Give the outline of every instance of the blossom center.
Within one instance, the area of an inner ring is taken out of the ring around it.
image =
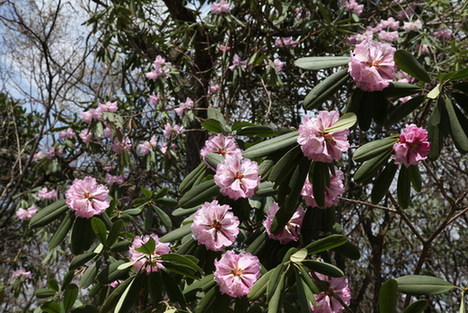
[[[335,142],[335,140],[332,134],[325,132],[320,132],[319,134],[324,138],[326,142],[331,142],[331,143]]]
[[[219,148],[217,152],[219,154],[225,156],[227,153],[227,151],[223,148]]]
[[[380,65],[381,60],[373,60],[365,63],[367,64],[367,65],[371,67],[379,67]]]
[[[243,275],[244,270],[240,268],[236,267],[235,268],[231,270],[231,274],[234,276],[239,277]]]
[[[237,180],[237,179],[240,180],[244,178],[246,176],[242,173],[240,172],[238,172],[236,173],[234,178]]]
[[[210,226],[210,228],[214,228],[216,231],[220,231],[222,227],[222,225],[220,221],[216,220],[214,220]]]
[[[85,192],[83,195],[84,198],[90,201],[93,201],[93,194],[92,196],[89,192]]]

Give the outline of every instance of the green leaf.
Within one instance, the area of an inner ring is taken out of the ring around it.
[[[320,290],[312,279],[308,271],[301,265],[300,265],[296,267],[299,271],[299,274],[304,282],[305,282],[310,290],[315,294],[321,293],[319,292],[322,290]]]
[[[465,298],[466,288],[462,293],[461,299],[460,302],[461,300],[459,311],[459,313],[466,313],[465,304]]]
[[[176,282],[173,277],[163,270],[159,271],[161,272],[163,283],[171,301],[175,301],[179,303],[180,305],[185,306],[186,306],[186,302],[185,298]]]
[[[420,192],[422,187],[422,180],[418,165],[410,165],[410,167],[408,167],[408,173],[411,184],[413,188],[416,192]]]
[[[56,291],[48,288],[38,288],[35,293],[37,298],[47,298],[55,295]]]
[[[120,234],[125,226],[125,222],[122,220],[116,220],[118,221],[114,222],[111,228],[107,237],[106,243],[105,245],[109,247],[110,246],[112,246],[117,239]]]
[[[86,288],[92,284],[93,283],[98,271],[97,264],[96,262],[93,262],[86,270],[83,274],[83,275],[80,281],[80,287],[82,288]]]
[[[68,285],[66,289],[65,289],[63,302],[65,311],[69,311],[72,307],[76,300],[79,292],[78,286],[74,284],[69,284],[71,285]]]
[[[295,283],[297,290],[301,312],[304,313],[310,313],[310,308],[309,310],[310,303],[315,304],[315,298],[313,294],[306,283],[303,281],[297,268],[295,268],[295,273],[296,281]]]
[[[355,182],[360,184],[363,183],[367,183],[382,166],[386,163],[393,151],[391,147],[386,149],[384,153],[379,154],[368,160],[363,163],[354,174],[354,178]]]
[[[55,302],[46,302],[41,306],[42,312],[51,313],[62,313],[64,312],[59,303]]]
[[[332,133],[351,128],[353,126],[356,124],[357,118],[355,114],[353,113],[344,113],[338,120],[334,125],[324,130],[327,133]]]
[[[443,293],[447,292],[456,288],[457,287],[444,280],[440,278],[431,276],[421,275],[406,275],[408,276],[403,276],[396,279],[398,283],[398,290],[403,293],[407,294],[416,295],[431,295]]]
[[[450,99],[445,97],[445,105],[450,123],[451,136],[457,148],[463,152],[468,152],[468,135],[463,128],[461,123],[455,111],[455,109]],[[462,114],[460,117],[466,119]]]
[[[181,264],[186,266],[190,268],[195,272],[203,273],[203,270],[192,260],[188,257],[183,255],[175,254],[166,254],[161,256],[161,261],[177,264]]]
[[[397,313],[397,308],[398,288],[398,284],[396,280],[390,279],[385,282],[381,287],[379,294],[379,305],[380,313]]]
[[[160,208],[156,206],[153,206],[153,210],[156,212],[162,223],[166,228],[167,229],[173,228],[172,227],[172,221],[169,215]]]
[[[274,289],[274,292],[269,301],[268,306],[268,313],[276,313],[281,311],[280,308],[280,304],[281,296],[283,292],[283,288],[286,274],[287,273],[283,272],[280,277],[277,284]]]
[[[121,310],[123,306],[127,296],[129,293],[131,289],[133,284],[135,283],[135,279],[132,279],[128,285],[123,292],[118,301],[114,309],[114,313],[120,313]]]
[[[376,180],[372,189],[371,198],[372,203],[376,204],[380,202],[385,195],[389,189],[398,168],[398,166],[392,161],[387,164],[387,165],[383,171],[379,175]]]
[[[189,188],[191,188],[194,183],[199,177],[201,175],[203,175],[206,169],[206,166],[202,161],[197,167],[186,176],[179,186],[179,190],[181,193],[185,193]]]
[[[91,225],[93,230],[96,235],[96,236],[101,243],[105,244],[107,236],[107,232],[106,227],[103,221],[100,219],[96,217],[93,217],[91,220]]]
[[[38,211],[37,215],[34,215],[30,222],[30,227],[37,227],[44,226],[50,223],[61,216],[68,208],[64,199],[57,201],[42,209]]]
[[[195,309],[195,313],[204,313],[209,312],[215,301],[217,296],[218,296],[217,287],[215,286],[216,287],[211,288],[201,299]]]
[[[127,288],[134,280],[136,276],[137,275],[134,275],[128,278],[115,288],[112,292],[104,301],[103,305],[101,309],[101,312],[108,312],[117,302],[120,298],[123,292],[127,290]]]
[[[262,157],[273,153],[287,148],[292,146],[296,144],[298,133],[297,131],[281,135],[273,138],[259,143],[245,150],[243,154],[244,157],[252,159],[253,158]]]
[[[309,178],[310,182],[313,186],[313,195],[318,207],[323,207],[325,200],[325,196],[327,184],[329,185],[330,175],[328,169],[328,164],[321,162],[314,162],[310,170],[312,173],[312,178],[309,173]]]
[[[99,311],[95,306],[86,304],[88,305],[83,305],[76,308],[71,311],[71,313],[99,313]]]
[[[242,136],[246,136],[251,137],[255,136],[262,137],[270,137],[274,135],[275,131],[271,128],[267,126],[247,126],[240,129],[236,132],[237,135]]]
[[[378,155],[382,155],[390,151],[395,143],[398,142],[399,135],[393,135],[388,137],[370,142],[363,145],[356,150],[353,155],[353,160],[357,162],[361,162],[372,159]]]
[[[117,270],[122,271],[132,266],[139,261],[137,261],[137,260],[135,261],[125,262],[118,265]]]
[[[409,206],[410,202],[410,194],[411,196],[410,187],[410,183],[409,172],[407,168],[403,165],[400,168],[399,177],[398,175],[397,192],[397,197],[399,205],[403,208],[407,208]]]
[[[70,230],[73,224],[75,218],[75,214],[71,211],[68,211],[61,223],[59,227],[55,232],[50,240],[48,245],[49,249],[52,249],[56,247],[63,242],[63,241]]]
[[[304,261],[308,254],[306,249],[301,249],[290,256],[290,261],[294,263],[299,263],[303,261]]]
[[[69,268],[70,270],[74,270],[82,266],[90,260],[95,256],[97,255],[96,253],[92,252],[91,253],[87,253],[78,255],[71,261]]]
[[[186,224],[172,231],[160,238],[160,241],[165,243],[168,242],[172,242],[178,240],[187,235],[191,233],[191,222],[190,224]]]
[[[285,180],[289,179],[299,161],[303,158],[303,154],[299,145],[297,145],[291,149],[275,164],[271,170],[269,177],[270,180],[276,182],[276,184],[280,184]]]
[[[376,91],[370,92],[365,93],[367,102],[371,104],[366,106],[371,108],[372,117],[378,125],[383,125],[387,119],[387,113],[388,101],[383,92],[381,91]]]
[[[206,119],[205,121],[201,122],[201,126],[205,129],[214,133],[222,133],[224,132],[224,128],[222,124],[217,120],[213,119]]]
[[[398,67],[398,68],[416,78],[419,80],[429,83],[431,82],[430,78],[428,74],[423,67],[413,55],[407,51],[403,50],[397,50],[394,55],[394,61]]]
[[[223,162],[225,158],[221,155],[216,153],[210,153],[206,155],[205,160],[212,168],[216,169],[216,168],[218,164]]]
[[[294,63],[297,67],[307,70],[317,70],[335,67],[347,65],[349,61],[350,57],[348,56],[321,56],[317,57],[305,57],[297,59]]]
[[[443,141],[442,143],[443,138],[438,125],[434,126],[429,123],[427,127],[428,133],[428,137],[429,141],[431,144],[430,151],[428,155],[428,158],[433,161],[434,161],[439,157],[442,147]]]
[[[175,210],[172,212],[172,216],[173,216],[177,217],[190,215],[197,211],[201,206],[202,205],[199,205],[192,208],[187,209],[181,208],[179,208]]]
[[[179,206],[183,208],[191,208],[198,205],[210,200],[219,193],[219,187],[215,183],[213,179],[204,182],[200,184],[195,186],[182,196],[179,202]]]
[[[349,75],[347,69],[342,69],[323,80],[312,89],[307,95],[304,100],[303,106],[305,110],[311,110],[315,108],[329,99],[349,80]]]
[[[207,114],[209,119],[213,119],[219,121],[223,128],[225,132],[230,132],[230,128],[227,125],[225,118],[220,109],[216,108],[209,107],[207,111]]]
[[[344,275],[343,271],[334,265],[325,262],[321,262],[313,260],[307,260],[302,263],[306,266],[311,270],[331,277],[343,277]]]
[[[71,237],[71,242],[70,249],[72,253],[76,255],[81,253],[89,249],[94,241],[95,236],[91,226],[91,220],[86,218],[76,217],[72,230]]]
[[[124,260],[119,260],[112,262],[107,266],[106,266],[101,270],[97,276],[97,280],[102,284],[107,284],[112,282],[116,280],[123,279],[127,277],[128,271],[124,270],[120,270],[119,268],[122,264],[126,264]]]
[[[250,300],[254,301],[263,296],[266,291],[270,276],[271,276],[274,269],[272,269],[260,277],[254,284],[250,290],[247,296]]]
[[[156,246],[155,240],[151,237],[149,237],[147,242],[142,245],[141,247],[137,248],[135,248],[135,251],[142,253],[146,255],[151,255],[155,252]]]
[[[424,299],[413,302],[404,309],[403,313],[423,313],[425,310],[428,304],[428,300]]]
[[[274,183],[270,181],[265,181],[260,183],[257,190],[255,194],[258,196],[263,197],[275,195],[277,192],[277,190]]]
[[[423,90],[417,85],[398,82],[391,82],[388,87],[383,90],[384,95],[389,98],[400,98],[408,96],[413,95]]]
[[[317,254],[321,252],[325,251],[341,246],[347,242],[347,238],[341,235],[334,234],[317,240],[309,244],[305,247],[308,251],[309,254]]]
[[[272,297],[275,291],[281,276],[282,276],[284,269],[285,268],[283,264],[278,264],[275,268],[271,270],[271,273],[270,278],[267,285],[267,298],[269,301]]]
[[[442,86],[441,84],[437,84],[426,96],[427,98],[432,99],[437,99],[435,98],[439,97],[440,93],[442,90]]]
[[[356,246],[349,242],[347,242],[343,245],[332,249],[343,256],[353,260],[359,260],[361,256],[359,249]]]
[[[388,118],[388,125],[392,125],[398,122],[407,116],[415,110],[423,103],[424,103],[425,97],[423,96],[417,96],[405,102],[400,104],[390,113],[390,114]]]
[[[265,246],[266,242],[267,236],[265,232],[263,232],[247,247],[246,251],[254,255],[255,255]]]
[[[183,294],[185,295],[193,291],[200,290],[207,290],[212,287],[216,285],[216,283],[214,279],[214,274],[211,274],[204,277],[199,280],[194,281],[193,283],[189,285],[183,290]]]

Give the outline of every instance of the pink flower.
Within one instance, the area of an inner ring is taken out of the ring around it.
[[[184,128],[183,127],[176,124],[173,126],[168,122],[167,122],[163,131],[163,135],[167,138],[170,138],[174,135],[172,134],[178,135],[182,134],[184,130]]]
[[[115,169],[116,166],[112,164],[105,164],[107,165],[103,165],[103,168],[104,170],[109,172],[110,171],[114,169]]]
[[[282,71],[284,66],[286,63],[281,61],[280,59],[275,59],[273,62],[273,66],[277,72],[281,72]]]
[[[93,137],[89,129],[85,129],[80,132],[79,136],[84,143],[86,144],[90,142],[92,142],[91,141]]]
[[[67,130],[60,131],[58,135],[60,139],[70,138],[74,138],[76,135],[72,128],[67,128]]]
[[[407,167],[411,165],[416,165],[420,161],[426,159],[428,154],[430,150],[430,143],[428,140],[428,133],[425,129],[417,127],[415,124],[406,125],[405,129],[400,135],[399,141],[393,145],[393,149],[395,153],[393,157],[396,164],[402,164]]]
[[[54,157],[63,155],[63,149],[59,149],[56,147],[50,147],[46,153],[45,156],[49,159],[53,159]]]
[[[206,157],[209,153],[215,153],[225,157],[229,155],[241,155],[242,153],[241,149],[239,149],[234,137],[230,136],[226,136],[223,134],[219,134],[211,137],[205,142],[205,145],[199,153],[204,161]]]
[[[97,110],[100,112],[115,112],[118,110],[118,106],[117,102],[111,102],[109,101],[105,103],[100,103]]]
[[[208,95],[210,95],[215,94],[220,88],[221,87],[217,84],[213,85],[210,85],[208,88],[208,93],[207,91]]]
[[[434,32],[434,36],[439,39],[450,39],[452,35],[452,31],[451,30],[447,28],[442,28],[444,29],[440,29]]]
[[[225,52],[230,50],[233,48],[228,44],[224,45],[220,45],[219,49],[223,52]]]
[[[239,232],[239,220],[231,211],[231,207],[228,205],[220,205],[217,200],[214,200],[210,203],[206,201],[193,217],[193,223],[191,226],[193,236],[199,243],[205,245],[207,249],[214,251],[220,251],[234,243]]]
[[[219,2],[215,2],[211,4],[211,12],[214,14],[218,15],[224,13],[229,13],[230,11],[230,3],[225,0],[220,0]]]
[[[387,44],[378,43],[370,40],[366,40],[357,45],[351,55],[349,66],[349,71],[352,77],[355,81],[357,87],[365,91],[380,91],[387,87],[393,79],[394,75],[395,64],[393,58],[396,49]]]
[[[356,0],[343,0],[342,3],[348,11],[352,11],[354,13],[359,16],[363,11],[364,5],[360,4],[358,4]]]
[[[152,71],[145,74],[148,79],[155,80],[166,75],[166,74],[170,72],[170,68],[167,66],[171,64],[167,62],[166,62],[164,58],[159,55],[158,55],[155,60],[153,64],[153,68]]]
[[[26,270],[22,268],[13,271],[12,276],[14,278],[23,278],[27,279],[31,278],[31,272]]]
[[[170,253],[170,244],[160,242],[158,237],[156,234],[146,235],[142,237],[138,236],[135,237],[131,246],[129,250],[130,254],[130,261],[138,261],[133,265],[137,271],[144,270],[148,273],[159,271],[157,270],[165,268],[161,261],[160,256],[166,254]],[[134,249],[139,248],[148,242],[149,238],[153,238],[155,242],[156,246],[154,253],[150,254],[145,254],[137,251]]]
[[[429,55],[430,53],[429,46],[426,44],[419,44],[421,45],[417,45],[417,49],[418,49],[420,54],[422,54]]]
[[[227,155],[225,160],[217,166],[214,178],[215,182],[221,189],[221,193],[235,200],[242,198],[249,198],[253,196],[254,192],[260,181],[258,173],[258,167],[257,163],[248,159],[243,159],[240,154],[236,154],[232,155]]]
[[[150,104],[154,106],[158,103],[160,99],[160,95],[158,94],[154,94],[154,92],[151,96],[150,94],[149,100]]]
[[[131,142],[128,136],[124,136],[121,141],[117,138],[114,138],[114,141],[112,145],[112,150],[116,153],[121,153],[121,152],[130,150],[131,146]]]
[[[274,218],[280,207],[277,203],[273,203],[270,208],[267,214],[267,219],[263,223],[264,226],[268,235],[271,239],[278,240],[282,244],[286,244],[290,242],[299,240],[299,234],[301,226],[305,213],[303,208],[299,207],[295,212],[291,218],[284,227],[278,234],[273,234],[271,231],[271,226]]]
[[[20,220],[27,221],[31,219],[37,212],[37,207],[34,205],[32,205],[32,206],[26,209],[21,208],[17,210],[16,215]]]
[[[418,19],[417,20],[409,22],[404,22],[403,28],[405,32],[409,32],[413,31],[415,32],[421,29],[422,29],[422,21]]]
[[[107,172],[105,179],[107,184],[110,185],[114,184],[114,183],[119,185],[123,184],[125,179],[124,175],[115,175],[115,176],[108,173]]]
[[[148,154],[152,151],[152,147],[149,141],[146,141],[141,144],[139,144],[137,148],[138,148],[139,152],[143,155],[147,155]]]
[[[184,111],[193,107],[194,103],[192,99],[188,97],[187,97],[185,102],[181,103],[178,108],[173,109],[180,118],[182,116]]]
[[[330,175],[330,186],[325,188],[325,197],[324,204],[321,208],[325,209],[331,207],[339,202],[339,196],[343,195],[345,191],[343,181],[344,176],[343,172],[335,168],[335,175]],[[313,193],[313,186],[307,178],[302,189],[301,194],[302,197],[309,206],[314,207],[319,207],[315,200]]]
[[[220,286],[220,292],[233,297],[241,297],[249,293],[250,289],[260,276],[260,263],[257,257],[252,255],[249,253],[244,254],[242,253],[237,254],[232,251],[227,251],[222,255],[220,260],[215,260],[215,267],[216,269],[214,274],[216,283]]]
[[[359,34],[351,35],[347,38],[349,43],[355,45],[360,43],[366,40],[371,40],[373,37],[373,32],[369,31],[366,31],[366,32]]]
[[[328,132],[327,129],[333,126],[339,120],[339,113],[335,111],[320,111],[317,117],[311,119],[307,116],[304,116],[303,121],[299,128],[299,135],[297,141],[301,146],[301,148],[305,156],[312,160],[329,163],[335,160],[339,160],[343,152],[347,151],[349,147],[349,143],[347,139],[349,132],[347,129],[334,132]]]
[[[88,124],[92,123],[93,120],[101,120],[102,118],[102,112],[98,110],[94,109],[90,109],[87,111],[81,112],[81,115],[84,122]]]
[[[390,17],[386,20],[381,20],[379,24],[380,29],[379,30],[387,28],[390,28],[395,31],[399,29],[399,21],[397,21],[392,17]]]
[[[42,151],[40,151],[36,153],[33,156],[33,160],[36,161],[42,159],[44,156],[45,158],[45,153]]]
[[[38,191],[38,197],[42,200],[53,200],[57,199],[57,191],[55,190],[48,191],[47,187],[45,187]]]
[[[243,69],[245,69],[247,66],[247,60],[240,60],[240,58],[238,54],[234,54],[232,64],[229,68],[232,71],[237,68],[239,67]]]
[[[394,41],[398,40],[398,35],[399,37],[398,31],[389,32],[384,30],[381,30],[378,36],[379,40],[387,42],[394,42]]]
[[[109,138],[113,136],[114,134],[113,130],[111,129],[109,125],[106,125],[106,126],[103,131],[103,133],[104,137]]]
[[[297,46],[297,42],[290,37],[280,37],[275,40],[275,47],[280,48],[284,47],[287,48],[296,48]]]
[[[325,291],[315,295],[316,306],[311,305],[311,311],[315,313],[340,313],[344,311],[344,308],[338,300],[334,297],[330,295],[331,292],[342,300],[344,304],[349,305],[351,298],[351,294],[350,290],[348,286],[348,281],[346,277],[334,278],[329,277],[318,273],[314,273],[319,279],[328,283],[329,285],[329,291]]]
[[[113,288],[115,288],[120,285],[122,281],[120,280],[116,280],[110,283],[106,284],[106,286]]]
[[[104,185],[98,184],[94,178],[87,176],[83,180],[75,179],[69,188],[66,193],[66,203],[71,210],[75,211],[75,215],[84,218],[90,218],[96,215],[100,215],[108,208],[110,204],[108,195],[110,191]]]

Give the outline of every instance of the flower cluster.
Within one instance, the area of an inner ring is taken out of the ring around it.
[[[123,184],[125,179],[124,175],[112,175],[108,173],[107,172],[105,179],[106,183],[109,185],[115,184],[114,183],[119,185]]]
[[[344,175],[342,171],[335,169],[335,175],[330,175],[330,186],[325,188],[325,196],[324,205],[319,208],[328,208],[338,203],[339,201],[339,196],[343,195],[345,191],[343,181]],[[309,206],[314,207],[319,207],[316,202],[313,193],[313,186],[307,178],[302,189],[301,194],[302,197]]]
[[[104,185],[98,184],[94,178],[87,176],[83,179],[75,179],[69,188],[66,193],[66,203],[71,210],[75,211],[75,215],[84,218],[90,218],[96,215],[102,214],[110,205],[108,197],[109,191]]]
[[[204,147],[201,149],[200,154],[204,162],[206,157],[210,153],[215,153],[220,155],[224,157],[231,155],[237,155],[237,154],[241,155],[242,153],[241,149],[239,149],[234,137],[230,136],[226,136],[223,134],[219,134],[210,137],[205,143]],[[209,164],[206,165],[210,166]]]
[[[26,270],[22,268],[13,271],[12,276],[14,278],[22,278],[27,279],[31,278],[31,272]]]
[[[138,149],[139,151],[142,155],[146,155],[149,154],[152,150],[154,148],[157,146],[157,137],[153,135],[149,141],[146,141],[138,145]]]
[[[57,198],[57,192],[58,191],[54,190],[49,191],[47,187],[45,187],[38,191],[38,197],[42,200],[56,200]]]
[[[298,43],[296,42],[298,41],[293,40],[292,37],[281,37],[276,39],[274,45],[278,48],[296,48]]]
[[[86,144],[91,142],[93,138],[93,137],[89,129],[85,129],[80,132],[79,136],[84,143]]]
[[[230,11],[230,3],[225,0],[220,0],[219,2],[215,2],[211,4],[211,12],[214,14],[218,15],[224,13],[229,13]]]
[[[130,150],[131,146],[131,142],[129,137],[127,135],[120,140],[116,137],[113,142],[112,146],[112,150],[116,153],[121,153],[121,152]]]
[[[146,78],[150,79],[151,80],[155,80],[166,75],[166,74],[170,72],[170,68],[169,67],[170,63],[166,62],[164,58],[162,56],[158,55],[155,60],[153,64],[153,68],[152,71],[145,74]]]
[[[68,129],[59,132],[58,135],[60,139],[70,138],[69,139],[76,137],[76,135],[73,129],[71,128],[66,128]]]
[[[27,221],[31,219],[37,212],[37,207],[34,205],[32,205],[32,206],[26,209],[21,208],[17,210],[16,215],[20,220]]]
[[[304,116],[303,121],[299,128],[299,135],[297,141],[301,146],[301,148],[305,156],[312,160],[329,163],[335,160],[340,160],[343,151],[344,153],[349,147],[349,143],[347,139],[349,132],[347,129],[334,132],[328,132],[327,129],[333,126],[339,120],[339,113],[335,111],[320,111],[316,118],[309,118],[308,116]]]
[[[234,54],[233,58],[232,65],[229,66],[229,69],[232,71],[236,69],[237,68],[245,69],[247,66],[247,60],[241,60],[239,55],[238,54]]]
[[[339,313],[343,312],[345,308],[342,305],[335,297],[339,297],[345,305],[349,305],[351,300],[351,293],[348,285],[348,281],[346,277],[334,278],[329,277],[323,274],[315,273],[315,275],[321,280],[329,284],[329,291],[324,291],[320,293],[315,295],[316,305],[311,305],[311,311],[315,313]]]
[[[348,11],[352,11],[355,14],[359,16],[363,11],[364,5],[362,4],[358,4],[356,0],[343,0],[342,3],[342,4]]]
[[[182,116],[184,111],[192,108],[194,104],[193,100],[191,98],[187,97],[185,102],[181,103],[178,108],[173,109],[180,118]]]
[[[170,244],[160,242],[158,237],[155,233],[150,235],[146,235],[142,237],[138,236],[135,237],[129,249],[130,256],[130,260],[135,262],[133,265],[137,271],[144,270],[149,274],[149,273],[157,271],[164,268],[164,266],[161,261],[160,256],[166,254],[170,253]],[[151,238],[155,241],[155,252],[151,254],[147,254],[134,250],[141,247]]]
[[[179,135],[183,133],[184,129],[184,127],[176,124],[174,125],[172,125],[168,122],[167,122],[163,131],[163,134],[165,137],[170,139],[173,135]]]
[[[406,125],[405,129],[400,135],[399,141],[393,145],[393,149],[395,153],[393,157],[396,163],[401,164],[408,168],[411,165],[416,165],[420,161],[426,159],[429,153],[430,149],[430,143],[428,140],[428,133],[425,129],[418,127],[414,124]]]
[[[107,101],[109,102],[98,104],[98,108],[96,109],[90,109],[86,111],[81,112],[81,116],[84,122],[88,124],[92,123],[93,120],[102,120],[102,113],[106,112],[110,112],[114,113],[118,110],[118,106],[117,102],[113,102]]]
[[[191,226],[193,237],[201,244],[205,245],[207,249],[215,251],[220,251],[234,243],[239,232],[239,220],[231,211],[231,207],[228,205],[220,205],[215,199],[210,203],[206,202],[202,206],[195,214],[193,218],[193,223]]]
[[[236,200],[240,198],[249,198],[253,196],[254,192],[260,181],[258,173],[258,164],[255,162],[248,159],[244,158],[239,154],[235,154],[231,155],[227,155],[224,161],[217,166],[214,178],[215,182],[221,189],[222,194]]]
[[[216,282],[220,287],[220,292],[233,297],[241,297],[249,293],[250,289],[260,276],[260,264],[258,258],[249,253],[245,254],[241,253],[237,254],[232,251],[228,251],[222,255],[220,259],[215,261],[215,269],[214,278]]]
[[[387,87],[394,77],[395,64],[393,59],[396,49],[387,44],[384,44],[369,40],[366,40],[357,45],[351,55],[349,66],[349,71],[356,84],[357,87],[365,91],[380,91]]]
[[[304,217],[305,212],[302,207],[297,208],[297,209],[291,218],[286,224],[283,229],[277,234],[273,234],[271,231],[271,226],[274,218],[279,209],[279,205],[277,203],[273,203],[270,207],[267,214],[267,219],[263,223],[264,226],[268,235],[271,239],[278,240],[282,244],[286,244],[290,242],[299,240],[299,234]]]

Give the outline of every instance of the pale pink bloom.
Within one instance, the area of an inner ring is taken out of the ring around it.
[[[210,153],[215,153],[220,155],[224,157],[236,154],[241,155],[242,153],[241,149],[239,149],[234,137],[230,136],[226,136],[222,134],[211,136],[206,142],[200,153],[204,162],[206,157]]]
[[[84,218],[90,218],[96,215],[102,214],[110,206],[109,197],[109,191],[107,187],[97,183],[94,178],[87,176],[83,179],[75,179],[69,188],[66,193],[66,203],[71,210],[75,211],[75,215]]]
[[[148,141],[146,141],[141,144],[139,144],[137,148],[142,155],[146,155],[150,153],[152,151],[152,147],[150,142]]]
[[[222,52],[225,52],[231,50],[232,48],[232,47],[228,45],[230,44],[225,44],[227,45],[220,45],[220,47],[219,47]]]
[[[258,173],[258,167],[257,163],[248,159],[243,159],[241,154],[235,154],[231,155],[227,155],[224,161],[218,164],[216,169],[216,173],[214,177],[215,182],[220,188],[222,194],[236,200],[240,198],[249,198],[253,196],[254,192],[260,181]]]
[[[124,136],[121,141],[117,138],[114,138],[114,141],[112,145],[112,150],[116,153],[121,153],[121,152],[130,150],[131,146],[131,142],[128,136]]]
[[[232,297],[241,297],[248,294],[254,283],[256,282],[260,275],[260,263],[257,257],[248,253],[245,254],[241,253],[237,254],[232,251],[227,251],[221,256],[220,260],[215,260],[215,267],[216,269],[214,273],[216,283],[220,286],[220,292],[228,295]]]
[[[451,30],[447,28],[442,28],[444,29],[440,29],[434,32],[434,36],[439,39],[450,39],[452,35],[452,31]]]
[[[302,15],[302,8],[298,7],[297,6],[294,10],[296,20],[297,19],[301,19]]]
[[[387,42],[393,42],[397,40],[399,36],[398,31],[393,31],[391,32],[383,30],[381,31],[380,31],[378,36],[379,40]]]
[[[100,103],[98,106],[97,110],[100,112],[111,112],[113,113],[117,111],[118,110],[118,106],[117,102],[111,102],[109,101],[105,103]]]
[[[379,25],[381,28],[382,29],[389,28],[395,31],[399,29],[399,21],[396,21],[393,17],[389,17],[387,20],[383,20],[383,18],[380,22]]]
[[[72,128],[67,128],[66,130],[60,131],[58,135],[60,139],[70,138],[74,138],[76,135]]]
[[[336,296],[340,298],[344,304],[349,305],[351,300],[351,293],[348,285],[348,281],[346,277],[333,278],[318,273],[314,273],[319,279],[328,283],[330,292],[325,291],[318,294],[314,295],[316,302],[316,306],[311,305],[310,307],[312,312],[317,313],[339,313],[344,312],[344,308],[338,300],[330,294],[332,292]]]
[[[417,19],[417,20],[409,22],[404,22],[403,28],[405,32],[409,32],[414,31],[414,32],[418,31],[423,28],[422,27],[423,25],[421,20]]]
[[[158,94],[154,94],[154,92],[151,96],[150,94],[149,100],[150,104],[154,106],[158,103],[160,99],[160,95]]]
[[[103,166],[103,168],[104,170],[109,172],[110,171],[114,169],[115,169],[116,166],[112,164],[107,164]]]
[[[422,54],[429,55],[430,53],[429,46],[426,44],[419,44],[421,45],[417,45],[417,49],[418,49],[420,54]]]
[[[106,284],[106,286],[113,288],[115,288],[120,285],[122,281],[120,280],[116,280],[110,283]]]
[[[17,210],[16,215],[20,220],[27,221],[31,219],[37,212],[37,207],[34,205],[32,205],[32,206],[26,209],[21,208]]]
[[[380,91],[387,87],[392,80],[393,81],[395,65],[393,57],[396,49],[387,44],[380,43],[370,40],[366,40],[357,45],[352,53],[349,64],[349,71],[356,84],[357,87],[365,91]]]
[[[86,144],[90,142],[92,142],[91,141],[93,137],[89,129],[85,129],[80,132],[79,136],[84,143]]]
[[[297,42],[290,37],[280,37],[275,40],[275,47],[280,48],[284,47],[289,48],[296,48],[297,46]]]
[[[107,184],[110,185],[114,184],[114,183],[119,185],[123,184],[125,179],[124,175],[112,175],[108,173],[107,172],[105,179]]]
[[[111,129],[109,125],[106,125],[106,126],[103,131],[103,133],[104,137],[109,138],[113,136],[114,134],[113,130]]]
[[[162,154],[166,155],[167,157],[171,157],[171,152],[176,152],[177,150],[177,145],[174,143],[172,143],[169,147],[167,143],[162,143],[159,148]]]
[[[89,124],[92,123],[93,120],[101,120],[102,118],[102,112],[98,110],[94,109],[90,109],[87,111],[81,112],[82,119],[85,123]]]
[[[358,4],[356,0],[343,0],[342,3],[348,11],[352,11],[354,13],[359,16],[363,11],[364,5],[360,4]]]
[[[270,207],[267,214],[267,219],[263,223],[264,226],[268,235],[271,239],[278,240],[282,244],[286,244],[290,242],[299,240],[299,234],[305,213],[303,207],[298,207],[294,214],[281,231],[277,234],[273,234],[271,231],[271,227],[274,218],[280,207],[277,203],[273,203]]]
[[[148,274],[152,272],[156,272],[160,269],[165,268],[161,261],[160,256],[166,254],[170,253],[170,244],[160,242],[158,236],[155,234],[150,234],[142,237],[138,236],[135,237],[132,244],[129,249],[131,261],[138,261],[133,265],[137,271],[144,270]],[[135,249],[143,246],[151,237],[155,241],[156,247],[154,253],[150,254],[147,254],[136,251]]]
[[[418,127],[414,124],[406,125],[405,129],[400,135],[399,141],[393,145],[393,149],[395,153],[393,157],[396,164],[402,164],[407,167],[418,164],[419,161],[426,159],[428,154],[430,150],[430,143],[428,140],[428,133],[425,129]]]
[[[395,74],[395,77],[397,82],[406,83],[412,83],[414,80],[414,78],[410,76],[410,75],[405,72],[401,71],[397,71]]]
[[[214,14],[218,15],[224,13],[229,13],[230,11],[230,3],[225,0],[220,0],[219,2],[215,2],[211,4],[211,12]]]
[[[217,84],[213,85],[210,85],[208,88],[208,93],[207,91],[208,95],[210,95],[215,94],[220,88],[221,87]]]
[[[189,109],[193,108],[194,103],[192,99],[188,97],[187,97],[185,102],[183,102],[178,106],[180,107],[173,109],[180,118],[182,116],[184,111]]]
[[[150,139],[150,144],[153,148],[157,146],[157,142],[158,140],[156,136],[154,134]]]
[[[312,160],[329,163],[335,160],[339,160],[343,152],[347,151],[349,147],[349,143],[347,138],[349,133],[349,129],[342,130],[335,132],[327,132],[326,129],[331,127],[339,120],[339,113],[336,111],[320,111],[317,117],[311,118],[304,116],[303,121],[299,128],[299,135],[297,139],[305,156]]]
[[[238,54],[234,54],[232,64],[229,68],[232,71],[239,67],[240,68],[245,69],[247,66],[247,60],[241,60]]]
[[[345,191],[343,180],[344,176],[343,172],[335,168],[335,175],[330,175],[330,186],[325,187],[325,196],[324,205],[320,207],[324,209],[333,206],[339,202],[339,196],[343,195]],[[307,178],[301,191],[301,196],[309,206],[314,207],[319,207],[315,200],[313,193],[313,186]]]
[[[201,244],[205,245],[207,249],[214,251],[220,251],[234,243],[239,232],[239,220],[231,211],[232,208],[228,205],[220,205],[217,200],[213,200],[211,203],[205,202],[199,210],[193,215],[193,223],[191,226],[193,237]]]
[[[184,127],[177,125],[178,124],[172,125],[168,122],[167,122],[163,131],[163,135],[167,138],[171,138],[174,134],[177,135],[179,135],[183,133],[184,129]]]
[[[158,55],[155,60],[153,64],[153,68],[152,71],[145,74],[148,79],[155,80],[165,75],[170,72],[170,68],[167,66],[171,64],[167,62],[166,62],[164,58],[159,55]]]
[[[366,33],[370,34],[374,34],[382,30],[383,29],[381,25],[379,24],[378,23],[375,27],[367,26],[366,29]]]
[[[275,59],[273,62],[273,66],[277,72],[281,72],[286,63],[281,61],[280,59]]]
[[[21,277],[27,279],[31,278],[31,272],[26,270],[22,268],[21,268],[14,271],[13,270],[12,277],[15,278],[19,278]]]
[[[50,147],[49,148],[45,155],[47,159],[53,159],[54,157],[63,155],[63,149],[59,149],[56,147],[52,147],[54,146]]]
[[[43,156],[44,158],[46,154],[42,151],[40,151],[36,153],[33,156],[33,160],[36,161],[43,158]]]
[[[49,191],[47,187],[45,187],[38,191],[38,197],[42,200],[53,200],[57,199],[57,192],[58,191],[54,190]]]

